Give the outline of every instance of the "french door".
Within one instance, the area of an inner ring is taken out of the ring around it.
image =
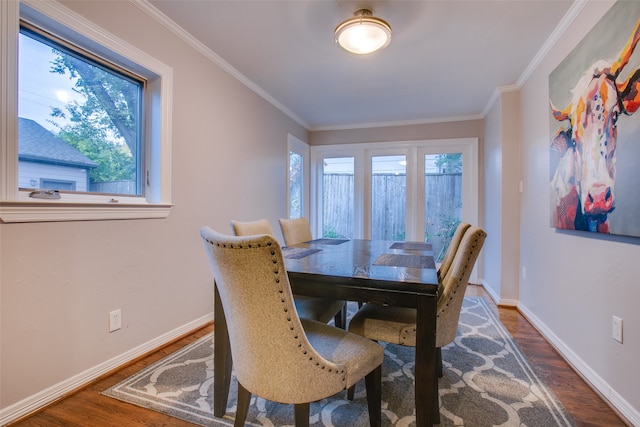
[[[478,224],[478,144],[476,138],[398,143],[355,144],[311,147],[311,218],[316,236],[331,237],[423,241],[432,242],[436,259],[441,259],[453,232],[461,220]]]

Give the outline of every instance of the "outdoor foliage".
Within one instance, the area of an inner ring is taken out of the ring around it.
[[[440,173],[462,173],[462,153],[451,153],[449,154],[440,154],[436,156],[435,165],[438,166]]]
[[[302,186],[303,184],[303,173],[302,162],[303,158],[298,154],[290,151],[289,160],[290,158],[289,181],[289,196],[290,202],[289,211],[290,218],[299,218],[303,216],[302,198],[303,192]]]
[[[99,182],[135,179],[138,151],[138,143],[136,118],[139,114],[139,106],[140,93],[138,85],[102,68],[90,64],[70,54],[54,49],[56,58],[52,65],[51,72],[69,76],[74,83],[74,91],[82,95],[83,102],[69,102],[64,110],[57,108],[53,109],[52,116],[67,119],[68,124],[61,127],[58,136],[76,148],[100,166],[90,171],[90,181]]]

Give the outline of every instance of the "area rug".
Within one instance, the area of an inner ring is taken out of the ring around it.
[[[441,426],[574,426],[574,422],[551,392],[540,380],[510,335],[481,298],[468,297],[464,300],[457,337],[454,342],[442,349],[444,374],[439,380]],[[108,396],[170,415],[203,426],[233,426],[236,408],[237,383],[233,377],[226,415],[220,419],[212,416],[213,368],[213,338],[211,333],[137,373],[102,393]],[[382,426],[415,426],[414,375],[415,352],[413,348],[386,344],[383,367]],[[334,426],[365,427],[369,425],[364,381],[357,385],[354,401],[347,401],[345,392],[311,405],[310,425],[315,426]],[[293,426],[293,406],[278,404],[253,396],[246,426]],[[357,305],[350,303],[350,311],[357,309]]]

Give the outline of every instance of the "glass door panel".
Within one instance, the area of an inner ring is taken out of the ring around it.
[[[326,238],[346,238],[351,239],[354,235],[354,181],[355,157],[341,157],[337,158],[323,158],[322,205],[322,236]]]
[[[463,153],[441,153],[439,154],[426,154],[424,158],[424,186],[425,190],[424,199],[425,205],[424,228],[425,232],[424,240],[432,244],[436,262],[442,261],[456,228],[461,221],[463,202]]]
[[[289,153],[289,219],[296,219],[303,216],[303,197],[304,179],[303,156],[291,150]]]
[[[407,185],[406,164],[406,155],[391,155],[389,156],[371,156],[371,238],[376,239],[401,241],[406,239],[406,202],[407,198],[406,189]]]

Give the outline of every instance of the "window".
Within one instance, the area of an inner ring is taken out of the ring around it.
[[[462,218],[463,206],[462,188],[463,184],[463,152],[447,152],[435,154],[431,152],[423,155],[424,167],[424,240],[432,244],[436,262],[442,261],[455,231]]]
[[[354,157],[326,157],[323,159],[322,174],[322,237],[329,238],[354,238],[354,181],[355,177],[354,172],[355,166]]]
[[[308,215],[309,207],[307,192],[309,185],[309,148],[307,144],[291,135],[289,135],[288,142],[288,185],[287,189],[288,211],[288,218],[293,219],[300,218]]]
[[[78,169],[84,173],[78,174],[81,184],[73,180],[74,186],[54,189],[113,194],[143,196],[141,127],[143,114],[143,97],[146,81],[113,64],[103,62],[77,47],[63,41],[24,22],[21,26],[19,41],[19,91],[18,174],[19,188],[35,190],[30,184],[35,175],[41,182],[54,183],[60,181],[49,179],[43,182],[40,173],[64,177],[68,169]]]
[[[54,190],[59,190],[63,191],[65,190],[76,191],[76,181],[67,181],[49,178],[40,178],[40,188]]]
[[[390,155],[386,156],[371,156],[371,239],[402,241],[406,239],[406,210],[407,192],[406,155]]]
[[[0,18],[4,31],[0,47],[2,57],[16,59],[2,62],[0,70],[7,89],[0,94],[3,113],[2,152],[7,154],[0,162],[2,185],[0,195],[0,219],[4,222],[84,220],[167,217],[170,207],[171,100],[172,70],[143,52],[96,27],[57,2],[24,1],[20,2],[1,2]],[[59,190],[60,198],[34,198],[41,190]],[[8,63],[19,63],[17,72]]]
[[[303,168],[303,156],[293,151],[289,151],[289,219],[295,219],[303,217],[304,189],[304,176],[305,172]]]
[[[461,220],[478,224],[478,140],[474,138],[408,142],[347,144],[328,146],[316,146],[311,148],[312,172],[312,199],[316,200],[314,207],[317,220],[314,226],[326,237],[365,238],[391,240],[427,241],[433,244],[435,257],[441,258],[450,238],[450,233]]]

